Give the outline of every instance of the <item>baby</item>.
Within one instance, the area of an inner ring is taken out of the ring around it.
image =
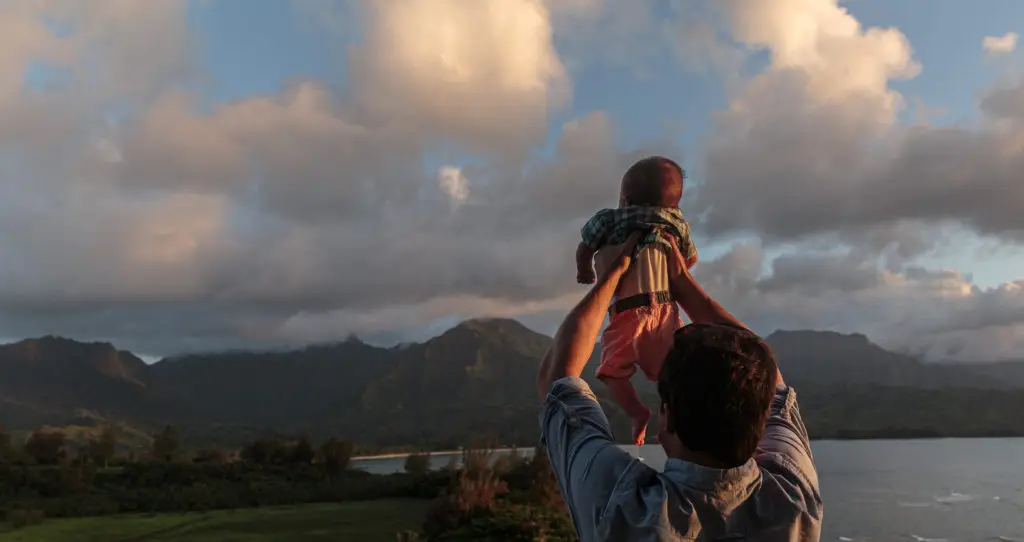
[[[667,253],[671,255],[673,241],[678,245],[689,269],[697,262],[697,252],[690,238],[690,227],[679,209],[685,173],[677,163],[665,157],[653,156],[639,161],[629,168],[622,179],[618,209],[601,209],[581,229],[582,240],[576,252],[577,281],[585,285],[596,281],[593,263],[596,254],[600,263],[603,248],[623,244],[635,230],[647,231],[638,244],[633,266],[620,283],[610,311],[610,322],[603,333],[601,360],[596,376],[608,386],[613,398],[631,418],[633,442],[643,445],[651,411],[641,401],[630,380],[638,365],[649,380],[656,381],[662,364],[672,344],[674,333],[680,326],[679,312],[668,291]]]

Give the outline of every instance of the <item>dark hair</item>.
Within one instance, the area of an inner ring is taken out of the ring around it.
[[[685,172],[679,164],[668,158],[661,156],[652,156],[640,160],[633,164],[625,173],[622,180],[622,191],[631,205],[645,205],[663,207],[678,207],[682,195]]]
[[[752,457],[764,432],[777,380],[777,365],[770,347],[759,337],[749,330],[729,325],[696,325],[692,324],[677,330],[673,345],[660,371],[658,385],[659,396],[669,415],[669,430],[691,451],[706,453],[728,467],[741,465]]]

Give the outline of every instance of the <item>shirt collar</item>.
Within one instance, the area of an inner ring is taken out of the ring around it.
[[[669,458],[665,462],[664,475],[674,482],[722,499],[728,494],[742,498],[760,482],[761,472],[753,458],[740,466],[728,469],[716,469],[677,459]]]

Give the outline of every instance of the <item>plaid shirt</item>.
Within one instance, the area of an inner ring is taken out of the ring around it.
[[[639,229],[650,230],[638,243],[637,251],[651,244],[661,244],[668,250],[672,249],[671,242],[665,238],[665,234],[671,235],[676,239],[682,253],[688,261],[696,256],[697,252],[690,236],[690,227],[679,209],[649,206],[631,206],[623,208],[604,209],[596,213],[585,225],[581,231],[582,242],[596,251],[604,246],[620,244],[626,241],[632,232]]]

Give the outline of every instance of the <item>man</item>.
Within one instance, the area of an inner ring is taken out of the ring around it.
[[[592,352],[609,303],[623,276],[629,271],[631,255],[640,235],[633,235],[616,258],[605,264],[594,287],[564,319],[538,373],[537,386],[543,404],[541,435],[581,541],[683,541],[688,540],[819,541],[823,508],[807,433],[798,411],[795,392],[785,385],[769,347],[703,291],[691,276],[677,247],[669,257],[669,291],[694,323],[679,329],[659,376],[659,439],[668,459],[661,474],[614,445],[609,423],[589,386],[579,378]]]

